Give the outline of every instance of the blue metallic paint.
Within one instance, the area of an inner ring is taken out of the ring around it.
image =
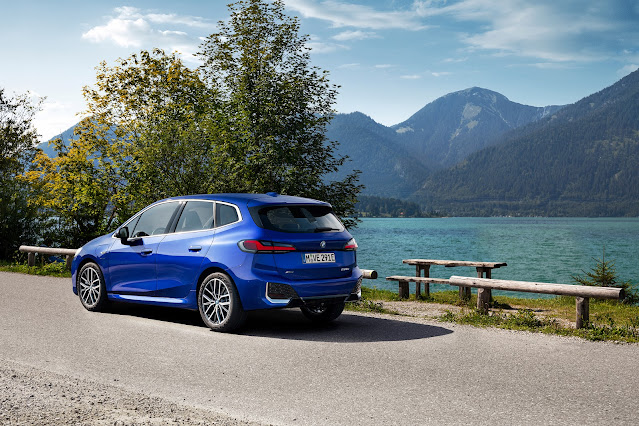
[[[274,282],[290,285],[301,298],[333,297],[350,295],[362,274],[356,263],[355,252],[339,250],[352,237],[347,231],[312,234],[295,234],[268,230],[258,227],[254,222],[248,209],[253,206],[296,204],[330,205],[318,201],[296,197],[258,194],[218,194],[179,197],[158,201],[137,214],[124,225],[135,220],[145,210],[162,202],[185,202],[189,200],[206,200],[232,204],[239,209],[241,221],[208,230],[166,234],[144,237],[136,245],[124,245],[115,236],[119,230],[91,241],[81,248],[72,263],[73,292],[77,294],[76,275],[81,266],[88,261],[96,262],[102,270],[109,299],[197,310],[197,284],[211,270],[224,271],[235,282],[244,311],[282,307],[282,303],[273,302],[266,297],[266,282]],[[301,250],[285,254],[248,253],[241,251],[237,243],[245,239],[253,239],[292,243]],[[324,251],[335,252],[336,260],[334,267],[319,264],[307,265],[302,262],[303,251],[320,251],[320,241],[327,243]]]

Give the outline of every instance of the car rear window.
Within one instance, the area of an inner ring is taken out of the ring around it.
[[[344,230],[343,225],[333,213],[331,208],[327,206],[270,206],[259,208],[256,215],[252,210],[252,214],[257,224],[262,227],[271,230],[283,232],[296,233],[340,232]]]

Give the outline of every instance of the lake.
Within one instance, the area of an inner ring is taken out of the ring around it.
[[[639,218],[364,218],[357,228],[351,231],[359,246],[357,253],[358,263],[361,268],[377,270],[380,278],[374,281],[365,281],[363,285],[397,291],[397,284],[386,281],[384,277],[392,275],[415,275],[415,267],[402,264],[403,259],[415,258],[507,262],[508,266],[493,270],[492,277],[498,279],[573,284],[571,276],[591,270],[602,256],[604,248],[606,260],[614,261],[619,281],[631,280],[635,286],[639,286]],[[453,275],[476,276],[476,269],[464,267],[449,268],[433,265],[429,276],[447,278]],[[434,291],[452,288],[445,286],[432,286]]]

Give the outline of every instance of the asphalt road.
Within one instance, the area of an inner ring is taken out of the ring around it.
[[[0,361],[118,388],[183,405],[208,409],[222,416],[255,422],[286,424],[638,424],[636,404],[639,399],[639,346],[586,342],[577,339],[468,327],[415,319],[345,313],[335,324],[319,328],[310,324],[297,310],[273,311],[250,315],[248,324],[240,334],[217,334],[204,327],[196,312],[125,305],[115,306],[110,313],[92,313],[85,311],[71,289],[70,280],[0,272]]]

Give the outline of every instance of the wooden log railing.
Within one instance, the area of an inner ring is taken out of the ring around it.
[[[19,247],[19,251],[28,253],[28,266],[35,266],[35,253],[66,256],[66,265],[69,270],[71,269],[71,263],[75,254],[78,249],[58,248],[43,247],[29,246],[25,246],[23,245]]]
[[[376,270],[371,270],[361,269],[362,273],[363,273],[362,278],[367,279],[376,279],[378,278],[378,274]]]
[[[415,282],[445,284],[461,287],[473,287],[478,289],[477,310],[487,314],[490,302],[490,295],[488,291],[493,289],[520,292],[526,292],[557,295],[572,296],[576,297],[576,328],[582,328],[589,323],[589,298],[622,300],[625,296],[624,290],[620,288],[576,285],[530,282],[454,276],[446,279],[404,276],[389,276],[387,280],[399,282],[399,295],[408,298],[408,282]]]

